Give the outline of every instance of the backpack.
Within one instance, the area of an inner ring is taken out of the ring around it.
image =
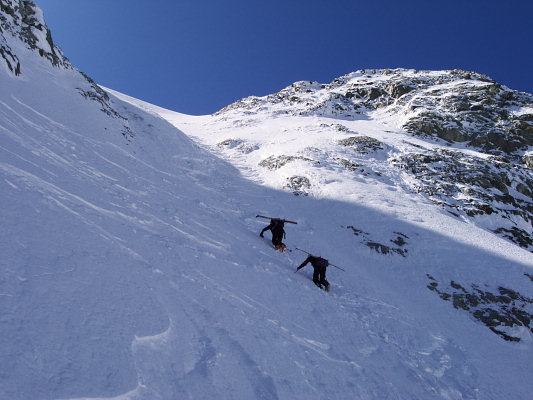
[[[284,232],[284,224],[283,220],[279,219],[272,219],[272,225],[273,225],[271,229],[272,233],[276,232],[279,234],[283,234]]]
[[[274,218],[270,220],[273,225],[273,227],[278,227],[278,226],[282,228],[284,227],[284,220],[278,218]]]
[[[327,267],[329,265],[329,261],[326,259],[319,257],[317,257],[316,264],[317,266],[322,267]]]

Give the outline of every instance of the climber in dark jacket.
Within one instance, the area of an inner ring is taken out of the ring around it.
[[[314,268],[313,277],[313,281],[315,285],[321,288],[323,284],[325,290],[329,292],[330,285],[326,278],[326,269],[329,264],[329,261],[323,258],[311,255],[309,255],[307,259],[298,267],[296,271],[300,270],[302,268],[310,262]]]
[[[270,224],[261,231],[260,236],[263,237],[264,232],[271,229],[272,235],[272,242],[276,250],[281,249],[281,251],[284,251],[286,246],[282,243],[282,239],[286,236],[284,229],[284,220],[276,218],[272,218]]]

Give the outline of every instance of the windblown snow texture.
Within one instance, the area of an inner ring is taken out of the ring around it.
[[[481,148],[453,145],[403,129],[403,113],[342,112],[331,102],[328,114],[309,99],[309,112],[295,112],[290,99],[270,105],[265,99],[246,100],[256,108],[233,106],[213,116],[193,117],[169,111],[100,87],[70,65],[53,44],[39,9],[29,1],[1,0],[0,121],[0,399],[178,399],[182,398],[223,399],[528,399],[533,389],[531,313],[533,256],[527,248],[492,231],[499,228],[524,230],[525,214],[497,212],[470,217],[459,198],[455,208],[436,203],[440,188],[435,184],[436,197],[413,190],[422,178],[396,165],[417,149],[437,153],[447,149],[478,160],[487,157]],[[285,227],[289,249],[298,247],[326,258],[347,271],[328,268],[329,293],[317,289],[311,281],[312,267],[294,272],[307,255],[297,251],[278,253],[258,234],[267,222],[254,218],[258,213],[298,221]],[[513,150],[510,157],[530,155],[531,143]],[[525,170],[520,166],[512,176],[516,193]],[[524,121],[530,106],[524,105],[514,110]],[[328,88],[313,83],[309,95]],[[414,72],[401,70],[395,76],[413,77]],[[319,94],[335,100],[335,89]],[[448,76],[448,72],[431,72],[431,77]],[[530,200],[509,190],[514,199]],[[516,214],[513,222],[501,217]],[[454,196],[442,193],[447,202]]]

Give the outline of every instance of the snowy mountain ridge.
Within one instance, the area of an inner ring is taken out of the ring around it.
[[[255,112],[270,109],[273,114],[312,115],[330,116],[342,119],[356,118],[375,110],[381,110],[398,118],[398,127],[417,136],[439,138],[449,142],[465,142],[471,146],[483,149],[495,155],[510,154],[517,150],[527,151],[531,144],[533,95],[515,91],[501,85],[482,74],[460,70],[440,71],[422,71],[399,69],[374,70],[358,71],[333,80],[329,85],[316,82],[297,82],[277,93],[260,98],[252,96],[225,107],[216,114],[222,114],[234,109],[246,109]],[[278,111],[276,106],[282,106]]]
[[[41,34],[48,30],[32,2],[0,0],[2,28],[0,70],[0,333],[0,398],[11,399],[310,399],[385,399],[524,399],[532,392],[533,253],[491,231],[501,226],[502,215],[484,214],[471,218],[435,204],[434,199],[411,190],[421,179],[394,164],[411,152],[450,149],[442,140],[411,134],[399,125],[399,117],[378,107],[373,114],[298,114],[287,104],[264,105],[277,113],[234,107],[212,116],[194,117],[173,112],[98,86],[75,68],[57,64],[17,34],[25,7],[31,7]],[[325,257],[345,270],[327,269],[332,292],[326,293],[313,286],[311,266],[295,272],[306,256],[297,247]],[[258,234],[268,221],[255,218],[257,214],[289,218],[299,223],[286,227],[288,252],[274,252],[268,232],[262,240]],[[454,151],[483,160],[490,157],[479,148],[454,147]],[[528,116],[527,106],[516,106],[515,116]],[[517,180],[508,191],[518,199]],[[521,148],[504,157],[520,156]]]
[[[124,120],[122,131],[123,136],[131,136],[131,132],[124,117],[120,115],[111,107],[108,96],[90,77],[74,68],[59,47],[55,46],[51,33],[45,22],[42,11],[34,2],[25,0],[0,0],[0,56],[4,59],[0,63],[11,75],[23,80],[31,80],[31,73],[35,68],[35,59],[39,65],[42,58],[47,61],[53,66],[64,73],[82,77],[76,90],[85,98],[99,103],[101,110],[111,116]],[[25,59],[27,65],[21,64],[17,53],[23,54],[29,51],[32,57]],[[25,74],[26,66],[29,74]]]
[[[531,177],[533,138],[533,96],[506,88],[482,74],[457,70],[449,71],[419,71],[399,69],[395,70],[363,70],[336,79],[329,85],[312,82],[298,82],[277,93],[261,98],[249,97],[226,107],[215,114],[220,119],[254,120],[259,115],[276,117],[289,116],[317,116],[338,120],[336,124],[323,123],[322,127],[306,127],[307,131],[336,130],[345,135],[337,145],[350,147],[358,154],[382,154],[388,164],[402,171],[410,189],[425,196],[454,215],[468,218],[527,249],[533,249],[533,181]],[[348,158],[330,154],[329,160],[319,160],[355,171],[367,163],[361,156]],[[365,120],[379,121],[383,126],[379,135],[363,135],[348,123]],[[288,163],[287,157],[311,160],[301,148],[301,155],[285,155],[283,163]],[[271,159],[273,169],[281,168],[279,160]],[[304,176],[304,185],[310,188],[310,180]],[[491,216],[489,224],[485,223],[487,214]],[[268,159],[259,163],[267,167]],[[404,136],[398,141],[394,136]]]

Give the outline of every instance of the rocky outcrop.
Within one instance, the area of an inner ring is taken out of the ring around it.
[[[339,145],[348,147],[352,147],[356,152],[364,154],[375,151],[384,149],[383,143],[371,137],[367,136],[354,136],[344,139],[338,141]]]
[[[16,76],[20,75],[21,70],[20,63],[19,59],[12,51],[8,44],[3,41],[4,37],[0,37],[0,56],[4,61],[9,71],[10,71]]]
[[[101,88],[88,76],[83,73],[80,73],[90,85],[88,89],[77,88],[78,92],[85,98],[97,102],[101,105],[100,110],[110,116],[117,118],[127,119],[114,110],[110,103],[110,99],[108,94]],[[126,129],[129,131],[129,128]]]
[[[53,41],[51,33],[44,20],[43,14],[33,1],[25,0],[0,0],[0,64],[2,60],[7,69],[15,76],[23,75],[26,67],[23,60],[27,60],[27,57],[36,55],[50,63],[53,67],[71,70],[80,75],[76,81],[79,86],[75,88],[84,98],[97,103],[101,111],[112,117],[122,119],[124,123],[121,132],[129,140],[133,135],[129,127],[127,118],[121,115],[113,108],[112,103],[107,93],[101,88],[88,76],[74,68]],[[12,49],[16,49],[21,54],[17,54]]]
[[[533,180],[529,169],[497,157],[480,158],[463,152],[443,149],[438,150],[415,153],[402,153],[388,159],[391,164],[405,171],[417,179],[411,181],[410,187],[413,191],[427,195],[430,200],[446,209],[454,215],[465,215],[471,217],[483,215],[492,215],[501,217],[501,223],[513,221],[513,226],[503,226],[492,231],[527,249],[533,249],[533,240],[531,236],[531,227],[533,223]]]
[[[259,164],[259,166],[272,170],[275,170],[280,168],[293,161],[297,160],[301,160],[315,164],[320,164],[320,162],[315,160],[310,159],[306,157],[300,156],[295,156],[281,155],[279,156],[271,156],[263,160]]]
[[[406,131],[415,135],[440,138],[448,142],[463,142],[489,153],[497,155],[511,155],[518,150],[525,149],[533,143],[533,114],[514,114],[509,111],[514,107],[533,105],[532,97],[513,91],[494,82],[484,82],[483,84],[478,81],[466,82],[460,81],[427,90],[410,99],[406,99],[404,107],[407,111],[414,101],[423,110],[412,113],[403,126]]]
[[[533,333],[533,299],[527,298],[514,290],[500,286],[494,292],[473,283],[469,289],[454,281],[443,287],[433,276],[427,275],[430,282],[427,287],[438,294],[443,300],[452,302],[453,306],[457,309],[468,312],[475,320],[479,321],[505,340],[516,342],[521,341],[520,328],[526,329]]]
[[[41,10],[36,6],[34,2],[25,0],[0,0],[0,24],[1,28],[0,47],[0,53],[10,69],[17,75],[21,74],[22,68],[16,55],[10,54],[11,50],[8,44],[8,40],[5,35],[10,35],[25,43],[28,49],[37,52],[42,57],[46,59],[54,66],[72,68],[71,64],[58,47],[54,45],[51,33],[44,20]]]
[[[338,160],[340,165],[345,168],[353,172],[354,172],[361,169],[360,168],[362,165],[343,158],[342,158]]]
[[[380,254],[387,255],[400,255],[407,258],[408,252],[408,248],[407,248],[409,237],[401,232],[392,232],[392,238],[385,244],[381,243],[383,238],[379,239],[379,241],[374,238],[371,238],[369,233],[350,225],[345,227],[344,227],[352,232],[355,236],[360,238],[360,243],[361,243]]]
[[[294,195],[297,196],[301,195],[306,196],[310,193],[308,191],[311,187],[311,182],[307,177],[303,176],[292,176],[287,178],[287,182],[284,188],[291,190]]]

